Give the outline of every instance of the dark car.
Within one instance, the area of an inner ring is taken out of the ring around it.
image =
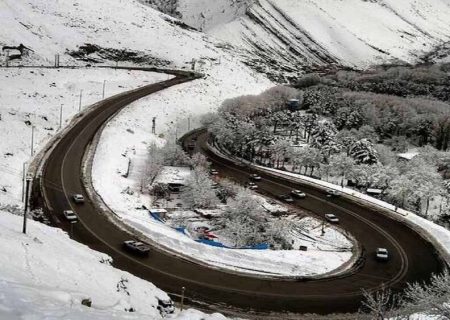
[[[124,241],[123,244],[124,249],[132,253],[142,256],[148,256],[150,249],[147,245],[141,242],[133,240],[126,240],[128,241]]]
[[[337,190],[333,189],[327,189],[326,192],[327,197],[331,198],[334,197],[339,197],[341,196],[341,192]]]
[[[158,297],[158,304],[157,309],[160,313],[163,316],[174,313],[175,309],[173,302],[169,299],[170,300],[160,299]]]
[[[254,181],[260,181],[261,179],[261,177],[257,174],[250,174],[249,178]]]
[[[195,148],[195,144],[193,143],[189,143],[187,146],[188,150],[194,150]]]
[[[296,189],[291,191],[291,195],[296,198],[302,199],[306,197],[306,194],[300,190]]]
[[[293,198],[290,196],[286,194],[280,194],[282,195],[278,195],[278,199],[279,199],[285,202],[290,203],[294,202]]]

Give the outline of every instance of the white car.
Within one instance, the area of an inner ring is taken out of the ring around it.
[[[306,197],[306,194],[300,190],[296,189],[294,190],[292,190],[291,193],[292,196],[297,198],[301,198],[302,199]]]
[[[69,221],[76,221],[78,218],[75,212],[71,210],[64,210],[63,213],[64,217]]]
[[[250,174],[249,178],[254,181],[260,181],[261,179],[261,177],[257,174]]]
[[[247,188],[251,190],[257,190],[258,188],[258,186],[253,182],[249,182],[245,185],[246,187]]]
[[[380,261],[387,261],[389,258],[389,253],[387,249],[385,248],[377,248],[376,251],[376,259]]]
[[[79,194],[74,194],[73,197],[74,202],[77,203],[84,203],[85,199],[84,199],[83,195]]]
[[[325,218],[328,222],[333,223],[339,223],[339,219],[336,215],[332,214],[325,214]]]

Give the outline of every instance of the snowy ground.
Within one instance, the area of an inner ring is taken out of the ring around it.
[[[69,239],[66,233],[59,229],[49,227],[33,221],[29,221],[27,235],[21,234],[22,218],[5,212],[0,212],[0,224],[2,228],[0,234],[0,319],[14,320],[19,319],[71,319],[75,320],[98,319],[162,319],[156,307],[159,299],[169,299],[167,295],[152,284],[123,271],[111,267],[109,262],[111,258],[104,254],[91,250],[87,247]],[[199,319],[217,320],[226,318],[220,315],[207,315],[194,310],[188,310],[181,313],[178,311],[171,319]],[[91,298],[92,308],[81,306],[81,299]],[[130,308],[135,309],[134,313],[126,312]]]
[[[31,149],[32,127],[34,126],[34,141],[33,151],[35,155],[60,128],[60,112],[62,106],[62,127],[66,125],[79,110],[80,95],[82,91],[81,109],[102,99],[103,93],[103,81],[106,80],[105,87],[105,97],[109,96],[144,85],[168,79],[168,75],[147,72],[91,68],[87,69],[30,69],[2,68],[0,72],[0,119],[0,171],[2,175],[0,182],[0,207],[7,205],[20,205],[22,194],[22,177],[23,163],[31,160]]]

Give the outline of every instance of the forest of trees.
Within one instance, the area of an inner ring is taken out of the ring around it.
[[[384,191],[382,198],[396,205],[428,216],[431,201],[435,200],[435,209],[442,219],[450,215],[448,173],[450,169],[450,153],[446,151],[450,146],[450,103],[449,99],[450,69],[448,64],[429,66],[383,68],[362,73],[346,71],[324,76],[306,75],[292,87],[277,86],[256,96],[243,96],[225,101],[216,114],[205,117],[204,122],[215,137],[218,144],[235,155],[260,164],[309,175],[320,179],[336,181],[343,185],[349,182],[359,189],[379,188]],[[418,155],[409,161],[402,160],[396,155],[414,148]],[[286,103],[291,99],[297,99],[300,104],[299,110],[290,110]],[[398,86],[407,87],[407,94],[395,91]],[[426,93],[421,86],[425,82]]]

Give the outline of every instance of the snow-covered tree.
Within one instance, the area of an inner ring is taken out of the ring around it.
[[[228,202],[227,210],[221,221],[224,227],[224,231],[230,239],[233,239],[235,247],[241,247],[261,243],[266,240],[265,234],[266,224],[264,217],[262,214],[262,207],[249,191],[245,190],[236,195],[235,199]]]
[[[160,152],[163,158],[163,164],[169,166],[184,166],[189,165],[190,160],[189,157],[184,151],[181,146],[175,143],[176,142],[171,142],[167,141],[165,145],[161,147],[161,149],[157,152]]]
[[[213,188],[213,182],[210,178],[207,172],[202,168],[195,168],[192,172],[191,176],[187,180],[185,188],[181,194],[182,198],[188,207],[193,208],[214,208],[219,202],[219,201]]]
[[[355,164],[355,161],[344,153],[339,153],[341,154],[332,155],[329,159],[329,161],[330,171],[333,176],[340,177],[341,179],[341,185],[343,186],[346,178],[349,174],[351,172],[352,168]]]
[[[415,159],[408,163],[399,176],[391,182],[388,192],[389,197],[396,203],[407,209],[413,210],[419,213],[424,212],[424,214],[428,214],[429,205],[431,198],[443,193],[443,186],[442,179],[435,167],[418,158],[417,160]],[[423,206],[425,200],[425,206]]]
[[[206,157],[202,153],[196,152],[197,153],[193,154],[190,160],[190,166],[193,168],[202,168],[206,170],[210,165],[210,164]]]
[[[410,315],[419,312],[428,316],[434,319],[450,319],[450,276],[447,270],[442,274],[433,276],[429,284],[418,284],[420,283],[410,284],[405,292],[405,300],[403,307],[404,312]]]
[[[291,155],[296,158],[292,158],[292,162],[294,166],[299,168],[299,172],[301,171],[301,167],[305,169],[304,173],[306,174],[309,168],[310,175],[312,176],[315,170],[319,168],[322,161],[323,157],[321,153],[318,149],[310,147],[306,147],[304,148],[298,149]]]
[[[350,146],[348,153],[357,163],[364,164],[374,164],[378,162],[378,154],[372,143],[366,139],[362,139],[357,141]]]
[[[275,141],[269,148],[270,154],[271,152],[271,159],[273,164],[278,168],[281,166],[284,166],[285,160],[289,153],[289,151],[290,145],[288,141],[280,139],[280,140]]]

